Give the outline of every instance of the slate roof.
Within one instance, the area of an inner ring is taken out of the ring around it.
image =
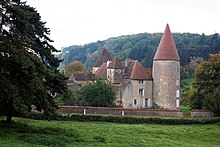
[[[116,57],[113,62],[110,63],[108,67],[108,69],[121,69],[126,68],[124,66],[121,62],[119,58],[120,57]]]
[[[111,58],[109,53],[107,47],[104,47],[102,51],[99,55],[98,59],[95,64],[94,67],[100,67],[103,63],[107,63],[107,61],[112,61],[112,58]]]
[[[158,47],[153,60],[155,61],[156,60],[172,60],[179,61],[180,59],[175,45],[174,40],[173,38],[168,24],[167,24],[163,35],[161,39],[160,43]]]
[[[94,73],[96,77],[104,79],[108,78],[107,77],[107,63],[103,63],[99,69]]]
[[[142,65],[139,61],[135,60],[137,61],[134,61],[134,65],[133,65],[130,77],[130,79],[137,80],[152,80],[152,71],[149,69],[147,69],[144,67]]]
[[[95,74],[72,74],[69,79],[69,81],[93,81],[95,78]]]

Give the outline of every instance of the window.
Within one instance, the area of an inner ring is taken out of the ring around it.
[[[177,79],[176,82],[176,86],[179,86],[179,79]]]
[[[128,85],[127,87],[128,91],[128,95],[130,95],[130,86]]]
[[[137,99],[134,99],[134,105],[137,105]]]
[[[179,99],[177,99],[176,102],[176,108],[179,108],[180,103],[179,105]]]
[[[143,89],[139,89],[139,96],[144,96],[144,90]]]
[[[176,90],[176,97],[179,98],[180,96],[179,90]]]
[[[145,107],[148,107],[148,99],[145,99]]]
[[[143,84],[144,82],[144,80],[139,80],[139,84]]]

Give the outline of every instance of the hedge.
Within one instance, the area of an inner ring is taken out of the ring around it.
[[[40,113],[33,113],[25,117],[27,118],[45,120],[52,120],[71,121],[90,122],[107,122],[116,123],[135,124],[154,124],[173,125],[180,125],[185,124],[183,125],[198,124],[211,124],[216,123],[220,124],[220,117],[212,118],[206,119],[208,118],[186,118],[188,119],[180,118],[171,118],[151,117],[145,117],[125,116],[121,116],[93,115],[84,115],[78,114],[60,115],[46,116]]]

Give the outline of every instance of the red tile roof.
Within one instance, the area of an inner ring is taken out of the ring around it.
[[[112,59],[107,49],[107,47],[104,47],[102,51],[99,55],[98,59],[95,64],[94,67],[100,67],[102,64],[107,62],[108,61],[112,61]]]
[[[159,45],[157,49],[156,53],[153,60],[174,60],[179,61],[180,59],[175,45],[174,40],[173,38],[168,24],[167,24],[163,35]]]
[[[121,62],[119,58],[120,57],[116,57],[113,62],[109,64],[108,68],[111,69],[121,69],[125,68],[123,64]]]
[[[107,77],[107,63],[103,63],[99,69],[94,73],[96,76],[96,77],[104,79],[108,78]]]
[[[149,69],[145,69],[147,68],[143,67],[141,63],[137,61],[134,62],[134,63],[130,77],[131,79],[140,80],[147,80],[152,79],[152,77],[151,70]]]

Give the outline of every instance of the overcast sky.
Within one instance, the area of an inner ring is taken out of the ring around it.
[[[172,32],[178,32],[182,33],[186,32],[203,34],[201,33],[209,34],[220,33],[220,0],[27,0],[27,4],[36,8],[42,17],[43,21],[47,22],[46,27],[51,28],[51,33],[50,38],[56,41],[52,44],[58,49],[72,45],[82,45],[86,43],[95,42],[99,40],[104,40],[113,37],[148,32],[150,33],[163,32],[167,23],[169,24]]]

